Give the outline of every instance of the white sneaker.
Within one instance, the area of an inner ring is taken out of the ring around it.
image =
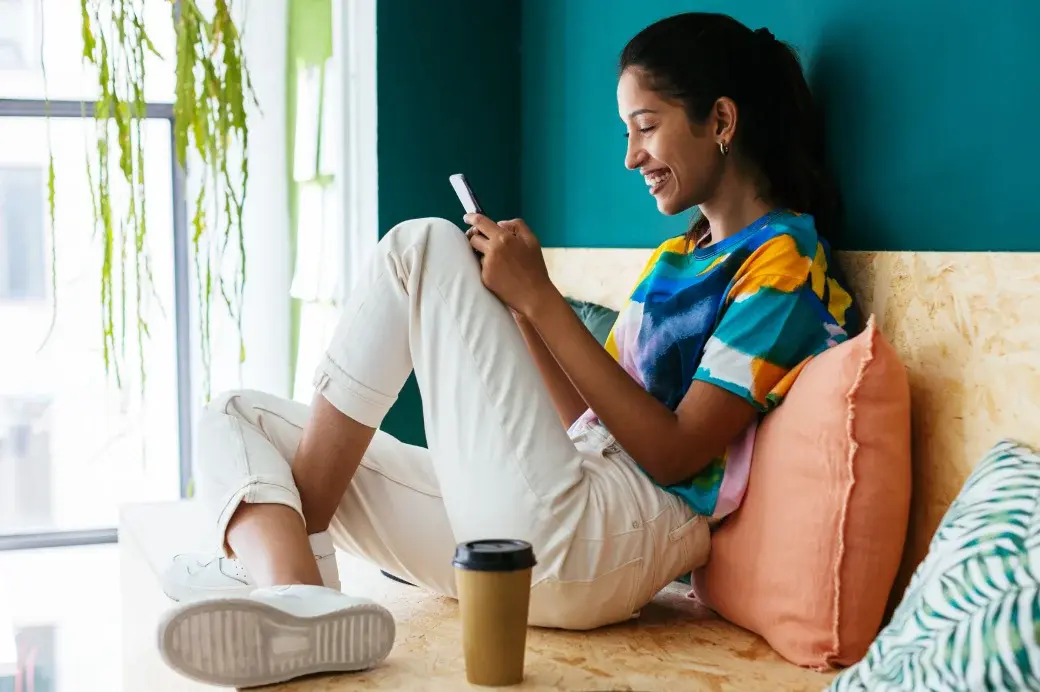
[[[238,560],[217,555],[182,554],[175,557],[160,578],[163,590],[170,599],[177,601],[185,601],[223,596],[247,595],[258,587]],[[332,538],[327,531],[310,535],[310,543],[315,556],[323,583],[328,588],[339,590],[341,586]]]
[[[165,616],[158,629],[158,644],[164,662],[180,674],[206,684],[236,687],[249,687],[273,684],[316,673],[356,671],[371,668],[387,658],[394,643],[395,621],[387,609],[367,599],[355,598],[325,587],[305,585],[291,585],[259,589],[248,595],[198,600],[177,606]]]

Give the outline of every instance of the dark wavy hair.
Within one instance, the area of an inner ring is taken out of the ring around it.
[[[620,74],[629,68],[637,70],[646,86],[665,97],[682,103],[691,122],[704,123],[718,98],[729,97],[738,107],[738,124],[732,145],[734,153],[757,174],[760,194],[769,204],[814,216],[817,229],[825,237],[837,231],[841,221],[841,196],[826,164],[823,119],[815,103],[795,51],[765,28],[754,31],[731,17],[722,14],[690,12],[665,18],[641,30],[625,47],[620,56]],[[706,218],[698,214],[687,237],[698,241],[710,232]]]

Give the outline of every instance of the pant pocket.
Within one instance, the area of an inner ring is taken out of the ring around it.
[[[608,572],[590,580],[560,580],[554,577],[548,577],[532,586],[529,619],[530,625],[574,630],[587,630],[631,619],[645,574],[644,559],[640,557],[632,560]]]
[[[677,526],[668,533],[669,552],[677,556],[680,562],[670,571],[676,574],[669,574],[669,580],[687,573],[707,563],[710,552],[711,534],[706,517],[696,514]]]

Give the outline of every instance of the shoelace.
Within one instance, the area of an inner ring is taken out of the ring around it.
[[[215,562],[221,561],[226,559],[220,556],[215,556],[204,562],[196,559],[194,562],[194,569],[191,563],[188,564],[187,569],[189,575],[193,575],[198,572],[206,568]]]

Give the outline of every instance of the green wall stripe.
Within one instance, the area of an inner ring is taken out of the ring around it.
[[[409,218],[440,216],[462,224],[463,211],[447,180],[450,173],[465,172],[489,213],[503,219],[520,215],[520,0],[379,0],[377,6],[377,55],[379,196],[378,215],[381,232]],[[424,445],[421,400],[413,377],[381,427],[405,442]]]

